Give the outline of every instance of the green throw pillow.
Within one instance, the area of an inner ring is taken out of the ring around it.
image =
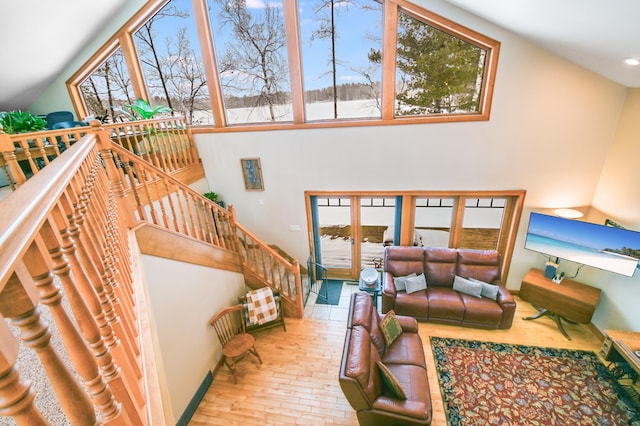
[[[379,324],[379,328],[384,336],[385,342],[387,347],[390,347],[393,342],[402,334],[402,330],[401,325],[395,314],[394,310],[390,310],[385,316]]]
[[[383,383],[389,388],[396,398],[406,400],[407,398],[406,394],[399,381],[391,372],[381,361],[377,361],[377,364],[380,370]]]

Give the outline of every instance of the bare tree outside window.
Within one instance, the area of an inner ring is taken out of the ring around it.
[[[368,57],[371,51],[381,52],[382,44],[382,31],[383,11],[381,2],[369,0],[319,0],[312,4],[313,8],[305,8],[300,12],[301,28],[301,36],[304,42],[302,55],[305,79],[305,98],[307,119],[333,119],[357,117],[380,117],[381,61],[373,61]]]
[[[124,58],[119,48],[80,85],[80,90],[90,115],[92,115],[103,122],[115,122],[122,119],[122,113],[118,111],[125,105],[132,103],[134,98],[130,79]]]
[[[216,46],[223,93],[229,121],[235,121],[234,117],[229,117],[229,110],[233,108],[241,109],[245,108],[253,110],[253,115],[257,120],[276,121],[290,118],[290,88],[286,55],[286,36],[281,4],[253,2],[251,6],[244,0],[214,0],[216,21],[212,26],[217,29]],[[252,119],[248,117],[239,121]]]

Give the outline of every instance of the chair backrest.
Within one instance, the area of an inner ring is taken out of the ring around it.
[[[213,327],[220,341],[221,345],[224,345],[235,336],[239,334],[245,333],[245,325],[242,316],[242,311],[243,307],[241,303],[240,304],[225,308],[219,311],[215,316],[211,318],[210,323]]]
[[[72,112],[68,111],[57,111],[46,114],[47,129],[53,129],[52,126],[56,123],[66,121],[74,121],[74,116]]]
[[[61,121],[54,123],[51,127],[51,129],[55,130],[56,129],[63,129],[67,128],[80,127],[89,126],[89,123],[82,121]]]

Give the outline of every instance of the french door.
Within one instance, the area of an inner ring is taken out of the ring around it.
[[[502,257],[502,277],[506,280],[526,193],[522,190],[495,191],[370,191],[346,192],[305,191],[311,260],[327,268],[328,277],[334,278],[357,279],[362,269],[371,267],[381,269],[384,247],[391,245],[407,245],[498,250]]]
[[[311,252],[315,262],[327,268],[329,277],[352,279],[356,279],[364,268],[381,268],[384,247],[398,241],[399,223],[399,207],[402,199],[392,196],[351,195],[347,196],[318,195],[309,197],[311,214],[313,241]]]

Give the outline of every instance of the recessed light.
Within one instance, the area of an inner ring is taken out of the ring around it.
[[[628,58],[624,61],[627,65],[636,66],[640,65],[640,60],[632,58]]]

